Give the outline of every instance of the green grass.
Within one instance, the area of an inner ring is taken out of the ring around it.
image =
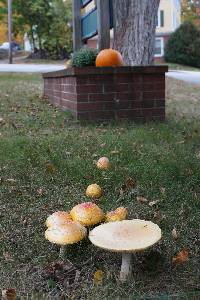
[[[197,295],[200,289],[199,280],[199,247],[198,242],[200,211],[200,160],[196,157],[200,150],[200,105],[199,88],[184,84],[171,79],[167,79],[167,119],[165,123],[154,123],[139,125],[132,123],[122,123],[106,125],[80,124],[76,122],[65,112],[53,107],[42,98],[42,80],[38,75],[0,74],[0,119],[0,150],[0,289],[15,288],[21,300],[27,295],[35,294],[34,299],[48,299],[63,296],[63,299],[171,299],[164,295],[174,295],[175,299],[191,299],[193,293]],[[67,285],[62,279],[48,278],[43,275],[45,267],[58,260],[59,248],[44,239],[45,221],[48,215],[57,210],[69,210],[76,204],[87,200],[84,194],[86,186],[94,182],[100,183],[105,195],[97,203],[105,211],[124,205],[129,209],[129,218],[140,218],[150,220],[160,225],[163,233],[163,240],[152,249],[136,256],[134,268],[134,279],[124,284],[119,283],[118,277],[121,259],[119,255],[103,251],[94,247],[86,240],[79,244],[68,247],[66,256],[81,273],[78,283]],[[94,162],[99,156],[109,156],[112,163],[112,170],[103,173],[95,168]],[[183,247],[189,251],[189,261],[177,267],[172,266],[172,259]],[[93,284],[93,274],[97,269],[104,270],[103,283]],[[138,181],[136,188],[121,190],[128,176]],[[160,200],[154,207],[137,202],[136,196],[143,196],[149,201]],[[179,235],[177,242],[172,239],[171,231],[175,227]]]

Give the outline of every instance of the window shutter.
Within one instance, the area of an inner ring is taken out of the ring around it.
[[[162,9],[160,12],[160,27],[164,27],[164,12]]]

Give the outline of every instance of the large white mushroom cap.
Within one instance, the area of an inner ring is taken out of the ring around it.
[[[159,226],[149,221],[136,219],[132,220],[126,220],[115,222],[111,222],[97,226],[90,232],[89,237],[90,241],[95,245],[101,248],[114,252],[135,252],[144,250],[156,243],[161,239],[161,230]]]

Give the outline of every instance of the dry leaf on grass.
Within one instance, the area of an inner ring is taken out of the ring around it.
[[[196,156],[198,160],[199,159],[200,161],[200,151],[199,151]]]
[[[76,269],[74,265],[68,260],[65,260],[65,262],[55,262],[49,265],[43,270],[42,275],[45,279],[52,279],[57,282],[58,282],[64,286],[67,286],[65,287],[75,284],[79,279],[80,275],[80,271]]]
[[[147,199],[141,196],[137,196],[136,200],[141,203],[146,203],[149,201]]]
[[[13,261],[12,257],[11,259],[11,254],[9,252],[5,251],[4,253],[3,251],[3,256],[6,261]]]
[[[53,164],[49,163],[46,163],[45,168],[47,173],[52,173],[50,174],[56,173],[57,169],[56,168]]]
[[[120,194],[122,194],[127,190],[134,189],[136,186],[136,180],[134,178],[130,177],[126,178],[126,179],[124,183],[121,187],[120,190]]]
[[[155,200],[150,202],[149,203],[150,208],[151,207],[156,205],[159,201],[160,200]]]
[[[172,236],[174,240],[177,240],[178,239],[178,235],[175,227],[172,231]]]
[[[158,221],[158,223],[166,219],[166,217],[160,210],[156,210],[158,211],[155,211],[154,216],[154,220],[155,218],[157,223]]]
[[[164,195],[165,195],[166,191],[166,188],[162,187],[160,189],[161,194]]]
[[[0,125],[4,125],[5,124],[5,120],[1,117],[0,118]]]
[[[37,189],[36,193],[38,197],[44,196],[46,194],[46,190],[44,188],[41,188]]]
[[[66,156],[71,156],[73,154],[71,152],[67,151],[65,153]]]
[[[11,179],[6,179],[6,182],[13,184],[17,182],[17,180],[10,178]]]
[[[101,143],[103,144],[100,144],[101,149],[102,148],[106,146],[106,143]]]
[[[101,282],[103,279],[104,274],[102,270],[98,270],[94,273],[94,277],[92,278],[94,278],[94,282],[97,283]]]
[[[15,300],[16,298],[16,290],[14,289],[5,289],[7,290],[2,290],[2,300]]]
[[[121,152],[117,150],[114,150],[109,153],[114,154],[119,154]]]
[[[172,261],[174,265],[177,265],[182,264],[188,261],[189,259],[189,253],[187,249],[185,249],[181,250],[175,257],[173,257]]]

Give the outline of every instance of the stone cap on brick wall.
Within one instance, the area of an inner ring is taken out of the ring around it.
[[[45,78],[52,78],[73,76],[80,75],[92,75],[99,74],[97,75],[112,74],[118,74],[129,73],[134,74],[132,73],[139,74],[137,73],[146,74],[163,74],[167,72],[168,72],[168,66],[166,65],[158,65],[156,66],[136,66],[130,67],[132,66],[116,67],[79,67],[81,68],[74,67],[52,72],[44,73],[42,74],[44,79]]]

